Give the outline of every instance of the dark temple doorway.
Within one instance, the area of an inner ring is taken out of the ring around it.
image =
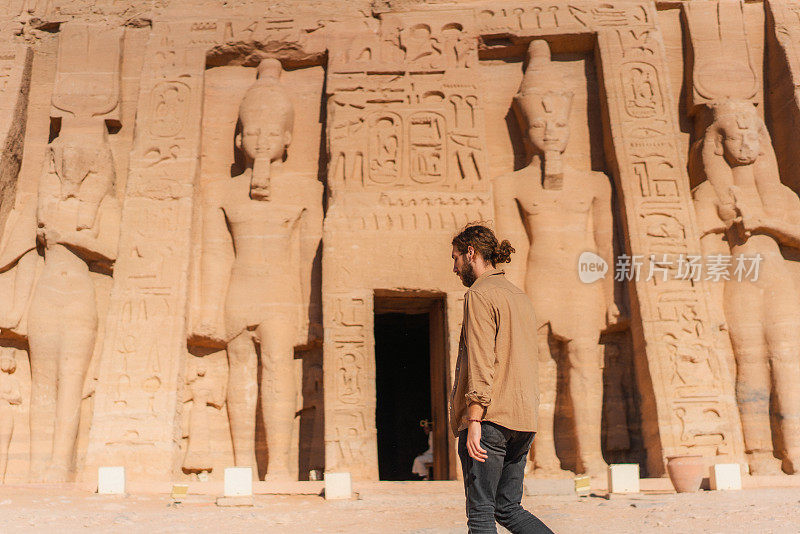
[[[417,471],[425,472],[424,478],[431,480],[451,479],[451,472],[447,423],[448,362],[446,352],[444,297],[410,294],[403,292],[376,291],[374,324],[376,373],[376,419],[379,474],[380,480],[421,480],[424,475],[411,471],[416,459],[432,446],[433,457],[422,457],[417,463]]]

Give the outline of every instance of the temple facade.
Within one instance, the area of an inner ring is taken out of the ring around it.
[[[662,476],[670,456],[702,455],[707,463],[737,463],[749,474],[794,474],[800,471],[800,164],[792,139],[800,138],[800,2],[721,0],[518,1],[360,0],[160,0],[143,7],[131,0],[4,0],[0,24],[0,440],[0,483],[93,481],[100,466],[123,465],[130,481],[221,479],[225,466],[250,466],[262,481],[307,480],[325,472],[349,471],[356,480],[409,480],[413,459],[430,446],[429,479],[455,479],[460,471],[447,418],[466,290],[452,270],[451,237],[470,222],[486,223],[517,250],[505,273],[533,299],[539,328],[540,426],[529,463],[530,477],[600,476],[608,463],[638,463],[647,476]]]

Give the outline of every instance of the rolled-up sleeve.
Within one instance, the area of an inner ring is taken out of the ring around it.
[[[496,357],[495,345],[496,333],[496,315],[492,307],[482,296],[477,293],[469,291],[466,295],[465,302],[464,332],[466,344],[467,362],[467,384],[465,397],[468,403],[478,403],[487,408],[491,403]]]

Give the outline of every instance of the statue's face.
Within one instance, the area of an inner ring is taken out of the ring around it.
[[[284,125],[285,121],[275,117],[270,117],[270,119],[261,121],[242,118],[241,148],[249,159],[254,160],[258,158],[264,158],[274,161],[282,158],[285,151],[289,144],[291,134]]]
[[[760,134],[762,122],[754,112],[725,116],[719,120],[721,139],[721,150],[729,164],[736,165],[746,165],[754,163],[762,152]]]
[[[569,115],[572,95],[549,93],[539,98],[531,99],[526,104],[534,109],[528,110],[527,116],[529,117],[528,134],[531,143],[539,150],[543,152],[553,151],[564,152],[569,138]]]

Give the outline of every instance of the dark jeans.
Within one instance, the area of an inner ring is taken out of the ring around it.
[[[478,462],[469,456],[466,446],[467,429],[459,433],[458,450],[463,472],[469,533],[473,534],[496,533],[495,520],[513,534],[526,534],[553,533],[541,521],[521,506],[524,472],[527,455],[534,438],[534,433],[514,431],[490,422],[483,422],[481,434],[481,447],[487,451],[488,458],[483,462]]]

